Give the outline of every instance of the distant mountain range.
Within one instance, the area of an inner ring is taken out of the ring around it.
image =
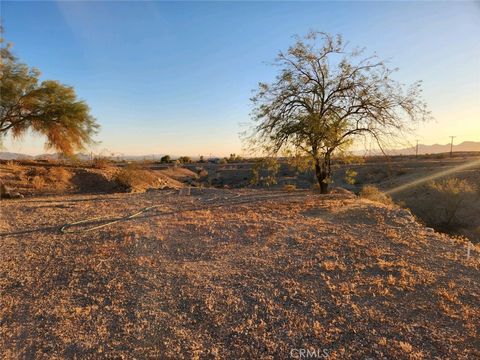
[[[44,154],[33,156],[19,153],[5,152],[0,152],[0,160],[18,160],[25,159],[23,160],[45,159],[52,160],[60,158],[61,154]],[[418,154],[428,154],[445,153],[450,151],[450,144],[436,144],[430,145],[418,144]],[[453,152],[480,152],[480,142],[470,141],[466,141],[453,146]],[[113,156],[114,159],[139,161],[140,160],[153,160],[151,159],[159,160],[164,154],[157,154],[153,155],[149,155],[142,155],[138,156],[132,155]],[[388,151],[389,155],[415,155],[415,145],[413,147]],[[90,160],[92,155],[79,153],[76,157],[81,160]],[[173,159],[179,157],[171,155]],[[192,156],[193,160],[198,157]]]
[[[430,145],[418,144],[418,154],[430,154],[445,153],[450,152],[450,144],[436,144]],[[453,146],[453,152],[480,152],[480,142],[466,141],[459,144]],[[415,155],[416,151],[415,145],[411,147],[402,149],[388,151],[388,155]]]
[[[7,152],[0,152],[0,160],[37,160],[41,159],[46,160],[56,160],[64,157],[58,153],[49,154],[31,155],[19,153]],[[126,160],[134,161],[149,160],[159,160],[165,154],[150,154],[148,155],[130,155],[112,156],[111,159]],[[78,153],[75,157],[80,160],[92,160],[92,155],[88,154]],[[93,154],[93,157],[109,157],[107,156]],[[171,155],[172,158],[177,158],[180,156]],[[197,157],[191,157],[194,159]]]
[[[53,160],[60,159],[61,155],[56,153],[52,154],[30,155],[20,153],[4,152],[0,152],[0,159],[3,160],[34,160],[38,159]],[[77,154],[78,159],[90,159],[90,157],[86,155],[82,154]]]

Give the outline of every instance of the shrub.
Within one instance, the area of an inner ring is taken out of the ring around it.
[[[444,180],[431,182],[426,186],[430,193],[429,200],[430,200],[427,204],[429,208],[427,220],[433,225],[446,230],[450,230],[460,224],[460,220],[458,214],[467,199],[475,194],[475,189],[468,181],[456,178],[452,178]]]
[[[376,187],[372,185],[367,185],[362,187],[362,189],[360,193],[360,197],[363,198],[382,203],[387,205],[391,205],[394,204],[394,203],[391,197],[382,192]]]
[[[118,184],[123,190],[131,189],[138,185],[141,181],[142,175],[140,171],[140,167],[135,164],[128,164],[127,166],[118,170],[115,174],[113,178],[114,182]]]
[[[278,163],[277,159],[271,157],[267,157],[256,161],[251,170],[251,176],[250,185],[255,186],[271,186],[277,184],[277,175],[280,168],[280,164]]]
[[[208,171],[201,167],[197,167],[196,170],[196,172],[199,178],[206,178],[208,175]]]
[[[161,163],[170,163],[172,161],[170,156],[168,155],[164,155],[166,156],[162,156],[160,160]]]
[[[181,163],[191,163],[192,161],[190,157],[186,156],[180,156],[182,157],[178,158],[178,161]]]
[[[140,188],[145,185],[149,185],[154,183],[157,179],[154,175],[147,171],[143,169],[137,164],[132,163],[123,168],[118,170],[114,176],[113,180],[121,189],[125,191]]]
[[[31,183],[34,189],[42,189],[45,185],[45,181],[43,177],[39,176],[35,176],[31,179]]]
[[[108,159],[104,157],[95,157],[92,161],[92,166],[95,168],[100,169],[104,169],[110,166],[111,165],[111,161]]]
[[[70,179],[72,175],[69,171],[64,168],[60,167],[53,167],[48,170],[48,174],[47,176],[49,181],[53,182],[57,182],[66,183]]]
[[[26,173],[27,176],[32,178],[36,176],[44,176],[48,173],[47,172],[46,168],[42,167],[31,167],[33,168],[28,169]]]
[[[18,162],[12,161],[7,161],[6,163],[6,167],[10,170],[15,173],[20,171],[22,168],[22,167]]]
[[[356,182],[356,177],[358,174],[355,170],[351,169],[347,169],[345,172],[345,181],[347,184],[354,185]]]
[[[226,157],[224,158],[226,162],[231,163],[239,162],[243,161],[243,158],[241,156],[234,153],[232,153],[228,158]]]

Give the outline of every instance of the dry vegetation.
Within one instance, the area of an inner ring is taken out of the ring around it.
[[[292,191],[296,189],[319,189],[311,172],[296,170],[286,163],[277,164],[276,178],[267,170],[257,168],[258,163],[239,160],[232,163],[215,164],[209,163],[189,163],[182,166],[158,164],[151,162],[126,164],[113,162],[110,158],[97,157],[92,162],[73,164],[30,162],[19,163],[12,161],[0,163],[0,182],[26,196],[45,194],[82,193],[143,192],[150,189],[177,188],[186,186],[231,188],[264,187],[267,182],[270,188]],[[452,158],[436,155],[417,158],[401,157],[388,162],[373,158],[366,162],[356,157],[337,165],[336,174],[332,185],[335,192],[341,191],[343,187],[365,198],[386,204],[395,204],[410,209],[425,225],[450,234],[464,236],[474,243],[480,243],[480,168],[478,167],[458,172],[432,182],[410,187],[391,196],[385,195],[385,191],[435,173],[472,160],[474,156],[459,156]],[[261,184],[252,185],[255,176],[262,180]]]
[[[478,156],[462,156],[451,158],[437,154],[422,159],[402,158],[395,161],[377,164],[373,162],[360,165],[346,165],[341,167],[334,182],[359,193],[371,192],[366,197],[378,198],[373,200],[381,201],[394,202],[400,206],[408,208],[426,225],[440,231],[455,235],[460,235],[466,237],[474,243],[480,243],[479,229],[480,223],[480,165],[454,172],[425,183],[407,187],[401,191],[395,193],[383,200],[377,197],[383,197],[382,193],[400,186],[412,183],[419,179],[425,178],[471,161],[478,160]],[[355,184],[348,184],[343,180],[348,170],[354,170],[357,174],[355,178]]]
[[[0,355],[4,359],[25,358],[241,358],[245,359],[289,358],[291,348],[326,349],[331,359],[360,358],[417,359],[476,358],[480,356],[479,331],[480,318],[479,249],[473,249],[467,261],[465,243],[427,229],[416,221],[408,211],[342,194],[322,196],[303,191],[194,190],[189,198],[167,190],[140,194],[82,195],[3,201],[0,228]],[[87,233],[61,234],[58,228],[65,223],[98,216],[120,217],[154,204],[161,206],[132,220]]]
[[[23,163],[10,161],[0,165],[0,181],[10,188],[14,189],[27,196],[33,196],[51,194],[74,193],[102,193],[125,192],[141,192],[149,189],[176,188],[182,187],[183,183],[173,178],[183,176],[190,171],[185,169],[161,170],[150,170],[139,164],[127,164],[122,167],[117,166],[107,159],[97,157],[93,162],[85,164],[64,164],[51,161],[46,163],[34,162]]]
[[[365,185],[367,186],[363,186],[360,192],[360,197],[374,201],[382,203],[386,205],[393,205],[393,200],[387,195],[382,192],[376,187],[372,185]]]
[[[388,160],[381,157],[364,159],[356,157],[346,158],[336,163],[332,186],[337,189],[345,188],[362,196],[380,202],[389,204],[393,203],[409,209],[425,224],[438,230],[454,235],[463,235],[475,243],[480,243],[480,176],[480,166],[464,169],[435,180],[436,184],[446,181],[460,182],[460,187],[468,190],[459,195],[445,188],[441,191],[434,191],[431,182],[409,187],[390,196],[385,196],[386,191],[445,170],[479,159],[478,153],[456,154],[452,159],[446,154],[423,155],[416,158],[411,156],[395,157]],[[312,171],[298,171],[286,162],[279,163],[276,176],[272,179],[272,173],[263,168],[259,170],[259,163],[254,161],[243,161],[230,164],[205,164],[201,165],[208,171],[208,178],[202,183],[218,187],[241,188],[254,186],[263,188],[268,184],[270,188],[283,189],[293,188],[302,189],[318,189]],[[453,220],[446,225],[445,210],[452,207],[457,207]],[[452,206],[460,199],[458,206]]]
[[[441,181],[432,181],[426,185],[426,190],[430,201],[422,204],[426,213],[427,220],[434,225],[447,231],[462,225],[462,220],[459,214],[468,200],[474,198],[476,192],[474,187],[466,180],[455,178],[449,178]],[[427,213],[424,208],[429,208]]]

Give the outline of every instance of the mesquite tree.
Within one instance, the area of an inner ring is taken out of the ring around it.
[[[11,53],[9,45],[5,45],[4,40],[0,39],[0,51],[1,55],[0,70],[0,145],[3,137],[10,133],[13,137],[20,137],[28,131],[45,136],[47,140],[46,147],[55,149],[65,154],[71,154],[76,150],[80,150],[86,145],[92,142],[92,136],[97,132],[98,126],[91,115],[88,105],[83,101],[78,99],[73,88],[51,80],[39,81],[40,72],[22,63]]]
[[[384,61],[379,60],[377,56],[363,56],[363,50],[349,48],[340,35],[334,36],[325,33],[313,32],[304,37],[296,39],[296,43],[285,52],[280,52],[274,63],[280,69],[274,82],[268,83],[261,83],[252,100],[254,104],[253,117],[255,121],[253,133],[248,138],[254,145],[258,145],[265,151],[276,156],[281,150],[300,152],[311,159],[322,194],[327,193],[329,180],[331,176],[331,161],[335,152],[348,146],[359,136],[370,136],[383,149],[386,143],[402,134],[418,121],[429,117],[426,105],[421,99],[420,81],[407,88],[393,79],[392,74],[395,70],[389,69]]]

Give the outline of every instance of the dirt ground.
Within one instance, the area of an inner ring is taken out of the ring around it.
[[[480,357],[480,261],[478,248],[471,249],[468,260],[465,243],[424,227],[406,210],[359,199],[347,194],[318,195],[308,191],[291,191],[193,189],[190,195],[180,195],[174,190],[161,190],[138,194],[83,195],[49,196],[2,201],[0,216],[0,358],[5,359],[113,359],[201,358],[206,359],[283,359],[297,356],[301,349],[320,351],[331,359],[472,359]],[[65,224],[98,217],[121,221],[96,230],[87,230],[107,222],[98,219],[67,228],[68,234],[59,230]],[[128,220],[122,218],[152,205],[156,206]]]

